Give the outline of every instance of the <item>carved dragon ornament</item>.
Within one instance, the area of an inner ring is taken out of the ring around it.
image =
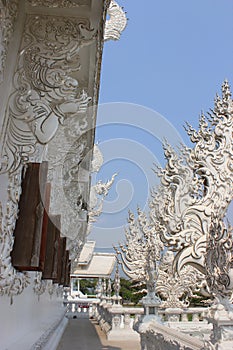
[[[233,115],[233,105],[228,83],[224,82],[222,89],[222,98],[217,97],[215,101],[215,108],[209,114],[208,121],[202,114],[199,124],[199,130],[195,131],[191,126],[187,131],[195,145],[193,149],[182,146],[180,157],[169,146],[165,146],[165,155],[167,159],[167,164],[165,168],[157,171],[162,181],[159,187],[153,191],[150,206],[150,215],[153,222],[161,227],[161,238],[168,247],[178,252],[175,259],[175,266],[178,271],[187,263],[194,264],[201,272],[205,272],[204,255],[206,251],[206,239],[211,226],[212,214],[222,220],[233,197],[233,182],[232,178],[233,164],[232,149]]]

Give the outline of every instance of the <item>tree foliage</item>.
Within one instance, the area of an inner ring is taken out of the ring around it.
[[[138,304],[144,295],[144,293],[141,293],[142,287],[134,286],[134,284],[131,280],[123,278],[121,278],[120,281],[121,284],[120,295],[122,298],[123,303],[129,303]]]

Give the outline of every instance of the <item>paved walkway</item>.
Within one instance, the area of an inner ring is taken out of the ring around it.
[[[101,330],[99,326],[95,321],[84,318],[82,319],[70,319],[59,344],[56,350],[140,350],[141,348],[139,342],[135,341],[121,341],[119,338],[119,341],[107,341],[105,334]]]

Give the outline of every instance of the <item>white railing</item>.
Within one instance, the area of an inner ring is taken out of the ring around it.
[[[189,335],[197,337],[202,340],[209,340],[213,325],[208,323],[206,317],[208,312],[208,308],[202,307],[197,308],[187,308],[183,309],[175,308],[173,309],[171,308],[159,311],[160,317],[164,324],[170,327]]]
[[[67,309],[66,315],[68,318],[72,318],[85,317],[89,318],[90,314],[91,312],[92,314],[92,309],[93,301],[81,300],[76,301],[78,300],[70,301],[72,300],[67,300],[62,302]]]
[[[133,325],[134,321],[138,319],[144,312],[144,308],[129,307],[125,307],[121,305],[115,305],[105,301],[97,304],[92,308],[94,309],[93,316],[98,322],[101,328],[106,334],[109,340],[123,339],[125,340],[134,338],[139,340],[139,334],[133,330]]]
[[[202,350],[204,345],[202,341],[197,338],[191,336],[178,331],[176,329],[170,328],[162,324],[160,324],[154,320],[150,319],[150,320],[144,322],[140,325],[138,330],[140,334],[141,340],[141,350],[158,350],[156,349],[164,350],[175,350],[179,349],[186,350]]]
[[[182,308],[184,309],[178,308],[168,308],[163,310],[162,308],[159,312],[159,313],[163,321],[168,322],[201,322],[205,319],[208,309],[209,308],[202,307],[194,308],[196,307],[192,308]]]

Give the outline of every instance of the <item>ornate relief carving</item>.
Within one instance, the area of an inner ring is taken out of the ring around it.
[[[40,6],[44,7],[57,8],[57,7],[62,8],[68,8],[84,6],[85,4],[84,5],[80,5],[80,3],[70,0],[27,0],[27,1],[31,6],[36,7]]]
[[[53,138],[60,124],[63,124],[67,118],[77,114],[86,112],[90,100],[85,91],[80,90],[78,82],[74,77],[74,72],[80,68],[78,54],[79,49],[84,45],[89,44],[93,39],[93,33],[87,20],[47,16],[40,16],[30,15],[27,19],[26,25],[18,61],[18,66],[14,78],[14,90],[10,97],[5,117],[8,122],[3,154],[2,155],[2,171],[14,171],[22,162],[26,162],[34,155],[37,144],[45,145]]]
[[[6,61],[7,54],[9,41],[10,41],[12,34],[14,30],[15,21],[17,16],[18,10],[19,0],[4,1],[2,0],[0,2],[0,19],[1,23],[0,36],[0,83],[1,83],[3,79],[3,75]]]
[[[190,266],[183,267],[179,274],[173,272],[172,266],[174,258],[174,254],[168,250],[164,256],[159,266],[158,271],[158,278],[156,282],[156,286],[155,291],[160,296],[162,300],[161,307],[166,308],[180,308],[189,307],[190,299],[195,296],[194,292],[204,292],[205,295],[209,295],[206,290],[206,285],[205,276],[199,272],[194,268]]]
[[[88,209],[89,222],[88,223],[88,235],[90,232],[92,227],[92,223],[97,221],[97,217],[99,217],[100,216],[103,210],[103,203],[106,196],[107,196],[110,189],[114,182],[115,178],[118,175],[115,173],[110,180],[105,183],[104,184],[101,180],[91,187],[90,193],[90,197]]]
[[[207,244],[207,251],[205,257],[207,280],[207,282],[212,293],[218,297],[223,298],[227,298],[231,297],[232,293],[233,285],[233,228],[228,225],[228,229],[225,224],[220,220],[213,218],[213,219],[210,231],[208,235]],[[233,309],[231,305],[232,312]]]
[[[146,283],[148,295],[154,295],[155,291],[155,285],[158,275],[157,276],[158,268],[158,263],[161,257],[161,253],[163,249],[163,246],[156,228],[147,217],[145,213],[138,208],[138,219],[135,219],[133,213],[129,212],[128,227],[125,231],[126,241],[126,245],[120,244],[120,250],[115,248],[116,252],[120,255],[123,272],[135,281]]]
[[[119,40],[121,34],[125,28],[127,24],[127,20],[126,15],[122,8],[118,5],[116,1],[112,0],[111,1],[109,7],[107,10],[107,13],[110,17],[110,19],[106,21],[105,26],[104,35],[104,39],[105,41],[110,40]]]
[[[233,186],[232,175],[233,167],[232,156],[233,106],[228,83],[224,82],[222,89],[222,99],[217,97],[214,110],[209,115],[209,122],[202,114],[199,124],[199,130],[195,131],[192,127],[189,127],[188,133],[195,144],[193,149],[183,147],[181,151],[181,156],[177,156],[175,152],[168,146],[165,147],[165,155],[167,159],[167,166],[158,172],[161,179],[161,184],[158,189],[154,191],[151,204],[151,217],[155,224],[161,225],[161,237],[165,244],[180,253],[176,255],[175,266],[179,272],[184,264],[190,263],[195,264],[200,271],[205,272],[204,261],[204,254],[206,250],[206,241],[207,235],[210,229],[212,213],[220,218],[224,216],[228,206],[233,197]]]
[[[86,203],[89,190],[89,171],[83,168],[82,162],[85,162],[85,156],[88,152],[87,140],[85,136],[85,131],[89,126],[87,115],[79,117],[75,116],[67,119],[63,127],[60,127],[56,135],[48,146],[47,159],[49,162],[49,170],[48,181],[52,183],[51,193],[50,210],[50,214],[61,214],[61,235],[67,237],[67,247],[70,251],[70,258],[76,258],[80,252],[81,246],[85,239],[85,235],[87,224],[87,216],[80,206],[80,198],[84,198]],[[84,172],[80,176],[80,171]]]
[[[44,293],[45,293],[47,285],[47,281],[41,279],[42,277],[42,273],[40,272],[36,272],[34,280],[34,285],[33,287],[34,293],[38,295],[38,297]]]
[[[20,167],[18,171],[10,175],[9,178],[5,176],[6,177],[5,181],[9,181],[8,183],[7,196],[7,204],[4,209],[7,210],[4,212],[2,208],[0,208],[1,212],[0,245],[0,295],[6,294],[12,298],[15,295],[20,294],[23,290],[29,283],[29,275],[26,273],[20,273],[15,270],[11,264],[11,256],[10,256],[13,246],[14,241],[13,234],[18,213],[18,204],[21,191],[21,174],[22,170]],[[0,179],[4,182],[4,178]]]
[[[94,145],[93,153],[93,157],[91,165],[92,172],[98,172],[103,164],[104,158],[103,160],[103,156],[97,144]]]

